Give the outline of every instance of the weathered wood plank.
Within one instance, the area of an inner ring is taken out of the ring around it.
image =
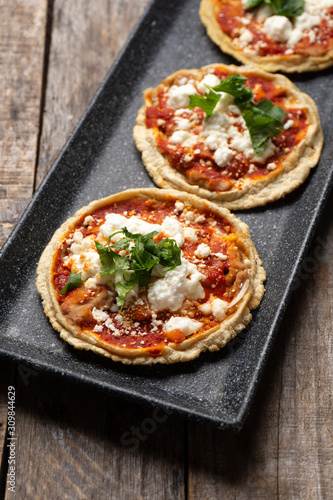
[[[149,0],[97,0],[90,2],[83,0],[77,0],[69,2],[65,0],[56,0],[54,5],[53,26],[45,108],[41,141],[40,160],[38,165],[36,181],[38,186],[53,162],[105,76],[115,58],[147,4]]]
[[[90,499],[111,498],[118,499],[151,498],[158,499],[184,499],[184,469],[183,463],[184,429],[183,422],[164,413],[139,409],[127,403],[113,400],[100,393],[84,388],[75,387],[65,382],[52,380],[40,374],[26,386],[18,379],[17,412],[18,441],[17,452],[17,497],[29,499],[59,498],[64,499]],[[69,2],[55,0],[54,5],[45,106],[37,179],[39,183],[94,93],[148,0],[122,0],[88,2],[84,0]]]
[[[31,377],[28,386],[18,379],[17,398],[17,476],[16,497],[32,500],[49,498],[56,499],[123,499],[150,498],[167,500],[171,498],[183,499],[184,482],[183,457],[184,427],[180,421],[162,411],[143,410],[127,403],[110,398],[104,393],[82,386],[75,386],[65,381],[53,380],[43,374]]]
[[[333,454],[332,397],[333,380],[332,345],[333,315],[332,311],[333,295],[333,224],[331,215],[333,211],[332,195],[311,250],[303,265],[299,286],[295,293],[282,327],[252,411],[240,435],[234,436],[195,425],[190,425],[189,454],[189,499],[266,499],[279,498],[316,500],[330,498],[333,490],[332,461]]]
[[[8,465],[8,453],[7,446],[8,442],[6,433],[7,431],[8,398],[8,388],[13,386],[15,373],[14,367],[8,363],[2,363],[0,365],[0,462],[0,498],[4,498],[4,492],[6,488],[6,472]]]
[[[43,54],[46,12],[46,0],[19,1],[15,0],[8,2],[0,0],[0,71],[1,75],[0,84],[0,221],[0,247],[4,242],[26,206],[32,194],[39,126],[40,100],[42,85]],[[0,445],[1,467],[1,488],[6,488],[6,479],[3,475],[7,467],[6,431],[7,427],[8,386],[14,385],[14,367],[6,363],[1,363],[0,372]]]
[[[0,151],[0,247],[11,232],[13,226],[31,198],[33,186],[39,125],[40,103],[42,84],[43,55],[46,12],[46,0],[27,0],[23,1],[15,0],[8,1],[0,0],[0,75],[0,136],[1,140]]]
[[[188,496],[190,500],[206,498],[213,500],[222,498],[226,500],[233,499],[241,500],[256,499],[265,499],[269,500],[277,498],[277,473],[279,418],[279,398],[281,390],[282,337],[275,347],[268,367],[265,371],[264,380],[260,387],[250,414],[243,429],[239,435],[224,432],[205,426],[190,424],[189,429],[189,479]]]
[[[333,206],[332,195],[310,254],[303,264],[302,273],[297,300],[294,304],[294,310],[290,312],[288,325],[290,334],[285,343],[285,357],[282,381],[283,392],[280,403],[279,447],[278,478],[279,494],[281,498],[301,498],[315,500],[331,498],[333,490],[332,460],[333,456],[333,361],[332,342],[333,320],[333,224],[332,220]]]

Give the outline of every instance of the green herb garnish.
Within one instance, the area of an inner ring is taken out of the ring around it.
[[[146,235],[142,235],[138,233],[133,234],[125,227],[120,230],[110,235],[108,239],[108,244],[106,247],[95,241],[96,248],[99,254],[102,265],[101,275],[113,275],[117,272],[115,287],[118,294],[117,301],[119,307],[123,308],[126,296],[133,288],[136,285],[147,287],[153,269],[155,265],[159,264],[164,267],[163,274],[173,269],[181,264],[181,250],[173,239],[166,238],[155,244],[153,237],[159,233],[154,231]],[[122,233],[126,236],[118,241],[118,242],[110,246],[110,241],[114,235]],[[128,256],[124,257],[114,251],[125,249],[129,250]]]
[[[206,92],[204,96],[196,95],[191,95],[189,96],[190,100],[189,108],[192,109],[195,107],[200,107],[206,113],[207,117],[211,116],[221,96],[214,92],[215,91],[210,90],[208,94]]]
[[[262,4],[269,5],[273,10],[274,14],[287,17],[293,17],[300,16],[304,11],[304,0],[249,0],[245,6],[245,9],[248,10],[257,7]]]
[[[281,132],[283,125],[282,120],[286,113],[281,107],[273,105],[272,100],[264,99],[257,104],[249,107],[242,110],[242,115],[248,128],[253,146],[256,153],[260,154],[264,152],[268,138],[277,136]]]
[[[65,285],[59,293],[61,294],[65,294],[68,291],[74,289],[78,287],[83,283],[82,280],[82,273],[77,273],[71,272],[69,275],[67,284]]]
[[[253,98],[253,93],[251,88],[245,86],[247,78],[240,74],[231,74],[226,78],[222,80],[218,85],[211,88],[216,92],[223,92],[227,93],[231,95],[235,98],[235,104],[240,107],[245,105],[250,104]]]
[[[260,154],[264,152],[268,138],[277,136],[281,131],[283,127],[282,119],[287,113],[279,106],[275,106],[271,100],[265,99],[256,104],[253,100],[253,93],[251,88],[244,86],[247,78],[239,74],[234,75],[230,75],[214,87],[207,87],[210,91],[203,96],[191,95],[189,108],[192,109],[197,106],[204,110],[209,118],[221,97],[217,92],[224,92],[233,96],[235,104],[240,110],[250,134],[252,144],[256,153]]]

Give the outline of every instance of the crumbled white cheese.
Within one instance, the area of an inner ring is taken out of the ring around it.
[[[227,141],[228,137],[226,133],[222,133],[217,131],[214,131],[207,136],[206,140],[206,144],[210,150],[214,151],[218,149],[220,146],[223,147],[227,147]]]
[[[236,114],[239,114],[240,112],[239,108],[233,104],[234,102],[234,97],[227,93],[223,92],[218,92],[221,96],[215,108],[215,111],[222,113],[224,113],[228,111],[233,112],[232,110],[232,106],[237,109]]]
[[[297,44],[303,37],[303,33],[300,29],[294,28],[290,33],[288,37],[288,46],[293,46]]]
[[[193,212],[191,211],[187,211],[184,215],[185,218],[189,221],[193,221],[195,217]]]
[[[256,12],[256,19],[261,22],[263,21],[270,16],[274,15],[273,14],[273,8],[268,5],[263,5],[259,7],[259,8]],[[247,0],[245,0],[245,3],[247,3]]]
[[[93,329],[93,331],[97,333],[101,333],[103,330],[103,326],[101,325],[95,325]]]
[[[205,314],[211,314],[212,310],[211,304],[208,302],[204,302],[206,303],[200,304],[197,306],[200,311]]]
[[[294,50],[290,48],[285,51],[285,55],[289,55],[294,54]]]
[[[163,323],[163,321],[161,320],[157,320],[157,315],[155,311],[152,311],[152,324],[153,326],[152,331],[156,331],[160,325],[161,326]]]
[[[313,15],[306,12],[304,12],[299,16],[295,17],[294,22],[294,24],[295,28],[301,30],[299,31],[309,30],[315,26],[319,25],[321,21],[321,19],[320,15]]]
[[[189,95],[197,94],[195,87],[189,83],[187,84],[178,86],[176,85],[171,86],[169,90],[169,94],[167,102],[168,106],[175,109],[180,108],[186,108],[189,104],[190,100],[189,99]]]
[[[84,284],[85,286],[85,288],[94,290],[97,289],[97,285],[99,284],[99,281],[95,275],[94,277],[90,278],[87,279]]]
[[[196,217],[195,222],[195,223],[202,224],[206,221],[204,220],[206,220],[204,215],[200,215]]]
[[[174,113],[176,117],[179,116],[184,115],[184,114],[189,117],[190,120],[191,111],[187,108],[178,108],[180,109],[176,109]]]
[[[120,337],[121,335],[120,331],[119,331],[113,323],[112,319],[111,318],[107,318],[109,319],[104,323],[107,328],[112,331],[112,334],[116,337]]]
[[[83,223],[84,226],[88,226],[92,223],[93,223],[94,220],[92,216],[90,215],[88,216],[86,216]]]
[[[105,311],[97,309],[95,306],[92,310],[92,315],[96,322],[97,321],[99,323],[107,321],[109,318],[109,316]]]
[[[275,42],[287,42],[290,48],[299,42],[308,34],[310,43],[314,43],[316,39],[316,33],[310,30],[319,25],[325,17],[328,9],[333,6],[333,0],[305,0],[304,11],[301,15],[290,19],[284,16],[277,16],[267,10],[267,6],[262,7],[257,10],[256,17],[260,22],[264,21],[263,30],[268,36],[272,37]],[[294,53],[287,48],[286,55]]]
[[[123,324],[124,320],[124,318],[121,314],[117,314],[115,317],[115,319],[118,323]],[[136,325],[139,326],[139,325],[140,324]]]
[[[73,237],[74,241],[69,249],[70,251],[68,256],[64,258],[64,262],[71,267],[71,271],[77,273],[82,272],[82,280],[84,281],[101,272],[101,263],[92,237],[83,238],[81,233],[75,232]]]
[[[254,35],[249,30],[245,28],[241,28],[240,33],[239,39],[239,44],[240,48],[242,48],[246,47],[249,43],[253,41],[254,37]]]
[[[223,167],[231,160],[235,152],[243,153],[248,159],[253,159],[254,161],[263,162],[274,153],[275,147],[271,141],[267,141],[267,147],[262,155],[257,155],[253,148],[250,135],[242,116],[232,117],[225,114],[214,112],[212,116],[204,123],[204,129],[201,136],[206,137],[206,145],[210,150],[215,151],[215,160],[219,166]]]
[[[267,166],[267,170],[271,170],[271,171],[276,169],[277,167],[277,166],[273,161],[271,164],[270,162]]]
[[[242,24],[247,25],[251,23],[249,22],[251,22],[249,18],[243,17],[239,18],[238,18]]]
[[[184,130],[177,130],[175,131],[174,131],[169,140],[171,144],[173,144],[182,145],[186,147],[190,147],[197,143],[198,137],[197,135],[194,135]]]
[[[331,7],[333,7],[333,0],[305,0],[305,12],[308,12],[309,14],[316,15],[321,15],[325,9],[327,9]]]
[[[132,218],[127,218],[119,214],[112,213],[106,215],[105,222],[100,228],[100,232],[106,239],[113,233],[120,230],[125,226],[131,233],[139,233],[145,235],[155,230],[158,231],[160,230],[160,226],[156,224],[152,224],[145,221],[135,216],[130,217]],[[117,241],[125,236],[122,234],[117,234],[112,239],[112,241]]]
[[[204,78],[198,83],[197,87],[200,92],[204,94],[210,90],[205,86],[213,87],[217,86],[220,82],[220,80],[216,75],[212,74],[208,74],[204,76]]]
[[[233,113],[237,115],[240,115],[241,113],[240,109],[235,105],[233,104],[229,104],[228,109],[228,111]],[[230,123],[233,123],[230,117]]]
[[[198,241],[198,237],[194,228],[187,227],[183,229],[183,234],[186,240],[188,240],[192,242],[196,242]]]
[[[309,39],[310,44],[313,44],[316,40],[316,32],[315,34],[314,30],[310,30],[308,33]]]
[[[200,282],[205,277],[200,273],[199,273],[195,265],[188,262],[186,259],[182,258],[182,262],[181,265],[166,273],[164,277],[157,280],[148,287],[148,300],[154,310],[164,310],[168,309],[174,311],[180,309],[183,303],[186,298],[195,299],[204,298],[205,293]]]
[[[188,83],[188,78],[184,76],[179,80],[178,84],[181,85],[186,85],[184,84]]]
[[[214,157],[216,162],[220,167],[224,167],[230,162],[233,157],[235,153],[230,148],[226,147],[219,147],[215,152]]]
[[[249,132],[247,128],[244,128],[241,133],[236,126],[231,126],[228,130],[228,134],[231,140],[230,145],[232,148],[248,157],[252,155],[254,150],[252,144]]]
[[[228,306],[227,302],[221,299],[217,298],[212,301],[212,312],[215,317],[218,321],[222,321],[225,319]]]
[[[191,129],[192,125],[190,121],[188,120],[189,119],[176,117],[174,120],[176,125],[175,130],[183,130],[187,131]]]
[[[284,124],[283,129],[285,130],[289,130],[292,126],[293,128],[294,122],[293,120],[289,120]]]
[[[81,252],[82,252],[82,248],[81,244],[83,240],[83,236],[81,232],[77,231],[75,231],[72,238],[73,243],[72,244],[70,248],[70,251],[73,253],[77,254]],[[88,247],[89,249],[90,245],[88,245]],[[84,243],[87,244],[87,241]]]
[[[184,242],[183,227],[180,223],[176,218],[171,217],[167,216],[164,220],[161,226],[162,231],[170,237],[174,239],[179,247],[183,246]]]
[[[215,130],[220,131],[223,129],[227,128],[229,125],[229,120],[227,115],[225,114],[221,114],[225,112],[219,110],[219,109],[215,108],[215,110],[209,118],[203,123],[205,132],[206,131],[211,131]]]
[[[187,337],[196,332],[202,327],[202,323],[198,321],[190,319],[191,318],[181,316],[179,317],[174,316],[167,321],[164,326],[164,330],[168,332],[177,329],[181,330],[183,334]]]
[[[266,19],[263,25],[263,30],[265,34],[271,37],[274,41],[279,42],[286,42],[290,38],[293,28],[293,26],[289,19],[284,16],[274,15],[267,18]]]
[[[206,258],[210,256],[211,254],[211,250],[209,246],[203,243],[197,247],[197,248],[194,253],[198,258]]]
[[[218,253],[213,254],[219,258],[219,259],[223,261],[227,260],[227,255],[225,255],[222,253],[218,252]]]
[[[177,212],[181,212],[184,208],[184,203],[180,202],[181,201],[176,201],[175,205],[175,209]]]

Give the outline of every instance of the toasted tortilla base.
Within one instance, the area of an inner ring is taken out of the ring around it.
[[[246,54],[233,43],[233,39],[223,32],[216,18],[219,11],[219,2],[215,0],[202,0],[199,12],[202,22],[207,29],[207,33],[211,40],[219,46],[222,51],[234,57],[241,62],[245,64],[255,65],[267,71],[272,72],[280,71],[293,73],[298,72],[306,72],[322,70],[333,65],[333,50],[331,49],[325,54],[321,56],[315,56],[308,54],[275,55],[261,56]]]
[[[195,196],[171,190],[164,191],[154,188],[150,189],[134,189],[125,191],[91,203],[77,212],[74,216],[67,220],[55,233],[43,253],[38,265],[36,287],[42,298],[45,313],[48,317],[54,329],[60,332],[60,337],[73,346],[78,349],[90,350],[96,353],[126,364],[141,364],[146,365],[158,363],[172,363],[192,360],[205,350],[215,351],[221,348],[244,328],[252,318],[250,310],[257,308],[264,294],[263,282],[266,275],[248,231],[248,226],[239,220],[227,210]],[[219,326],[187,339],[179,344],[173,343],[167,344],[159,356],[153,357],[148,348],[142,348],[134,349],[111,345],[101,340],[94,332],[84,331],[70,323],[62,312],[51,282],[51,271],[58,244],[70,230],[72,230],[79,219],[93,213],[95,210],[111,203],[134,198],[165,200],[172,198],[201,209],[208,209],[228,220],[235,228],[241,240],[251,265],[249,269],[249,286],[247,291],[239,302],[236,312],[222,322]]]
[[[233,72],[240,73],[244,75],[253,74],[269,80],[287,92],[285,102],[287,106],[298,107],[306,110],[310,124],[305,138],[283,159],[282,166],[271,172],[263,179],[250,181],[249,179],[241,180],[236,183],[235,187],[228,191],[218,193],[196,185],[190,184],[185,175],[170,166],[168,159],[159,149],[155,141],[153,128],[147,128],[145,120],[146,114],[146,105],[141,107],[137,116],[137,123],[133,130],[135,142],[142,155],[142,160],[147,170],[157,185],[163,188],[174,188],[188,192],[210,200],[231,210],[242,210],[264,205],[283,197],[297,188],[305,181],[313,167],[318,163],[323,144],[323,136],[317,107],[312,99],[306,94],[300,92],[290,80],[282,75],[273,75],[256,68],[243,66],[228,66],[221,64],[211,64],[200,69],[188,70],[180,70],[166,78],[162,83],[167,87],[171,87],[176,77],[192,75],[194,79],[200,79],[212,69],[216,67],[221,67]],[[147,89],[145,93],[156,93],[156,89]]]

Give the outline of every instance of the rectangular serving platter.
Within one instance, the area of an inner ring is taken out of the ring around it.
[[[130,367],[101,358],[92,353],[77,351],[62,341],[44,316],[40,299],[35,287],[36,268],[40,255],[57,227],[78,209],[93,200],[130,188],[153,186],[134,144],[132,133],[137,111],[142,104],[142,92],[146,87],[155,86],[166,76],[182,68],[194,68],[213,63],[235,64],[234,60],[222,53],[207,37],[198,15],[200,0],[154,0],[150,4],[137,27],[68,141],[1,252],[0,259],[1,292],[0,299],[0,357],[89,384],[128,399],[151,404],[201,420],[209,421],[223,428],[240,429],[247,415],[289,298],[300,266],[308,248],[333,183],[333,140],[325,143],[320,162],[302,187],[282,200],[265,207],[235,214],[249,225],[252,237],[267,272],[266,294],[245,333],[219,352],[203,354],[194,361],[170,366]],[[291,79],[303,91],[311,95],[318,104],[325,136],[329,136],[333,104],[330,94],[331,69],[314,74],[292,75]]]

